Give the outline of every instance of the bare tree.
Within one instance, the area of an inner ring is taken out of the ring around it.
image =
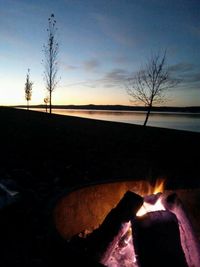
[[[32,88],[33,82],[30,81],[30,69],[28,69],[27,76],[26,76],[25,91],[25,98],[27,102],[27,110],[29,110],[29,101],[31,100],[32,94]]]
[[[49,97],[48,96],[44,98],[45,108],[47,113],[47,109],[49,101]]]
[[[52,94],[56,87],[58,82],[57,78],[57,74],[58,68],[57,59],[59,47],[58,43],[56,39],[56,34],[57,30],[56,25],[56,21],[53,13],[51,15],[48,20],[48,30],[47,28],[48,35],[48,39],[47,44],[44,45],[44,65],[45,69],[44,73],[44,77],[46,85],[46,88],[49,94],[49,111],[51,114],[52,108]]]
[[[162,55],[158,54],[153,55],[148,61],[144,68],[140,70],[134,75],[133,79],[130,79],[127,88],[127,92],[133,102],[139,102],[144,104],[147,108],[146,119],[145,117],[144,126],[146,126],[153,104],[159,104],[163,103],[166,99],[165,91],[177,85],[178,81],[170,77],[168,69],[166,63],[166,51]]]

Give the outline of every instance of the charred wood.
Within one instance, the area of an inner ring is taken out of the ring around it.
[[[193,227],[192,223],[186,210],[182,202],[179,198],[176,193],[174,193],[167,196],[163,196],[162,198],[162,202],[165,208],[175,214],[178,220],[178,221],[180,232],[181,243],[184,251],[188,266],[191,267],[199,267],[200,265],[200,244],[197,236]]]
[[[157,267],[167,267],[171,266],[182,267],[187,267],[186,260],[181,245],[179,229],[178,222],[176,216],[172,213],[168,211],[157,211],[153,212],[150,212],[140,217],[138,217],[132,220],[133,237],[133,241],[137,258],[138,265],[141,267],[148,267],[152,266]]]
[[[116,246],[117,242],[121,239],[119,237],[126,233],[128,225],[128,222],[132,219],[130,218],[135,218],[138,209],[142,206],[143,202],[143,198],[140,196],[130,191],[127,191],[116,207],[111,210],[108,214],[99,228],[94,231],[88,236],[87,241],[88,252],[95,257],[96,260],[102,263],[106,262],[109,257]]]

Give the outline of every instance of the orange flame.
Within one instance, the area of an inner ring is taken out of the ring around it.
[[[136,190],[138,194],[144,197],[145,196],[164,192],[165,180],[165,179],[164,179],[161,178],[157,179],[154,185],[152,185],[149,183],[139,182],[138,187],[137,185],[137,190]],[[135,191],[134,189],[133,191]]]
[[[157,179],[154,187],[153,194],[162,193],[164,192],[165,180],[163,179],[158,179],[158,181]]]
[[[159,197],[155,204],[151,204],[144,201],[143,205],[142,206],[138,211],[136,215],[138,216],[142,216],[148,212],[156,211],[161,210],[165,210],[164,206],[162,205],[161,198]],[[156,182],[154,187],[153,187],[150,185],[148,192],[149,193],[145,196],[159,193],[163,193],[164,191],[165,180],[163,179],[158,179]],[[144,197],[144,194],[140,194],[143,195]]]

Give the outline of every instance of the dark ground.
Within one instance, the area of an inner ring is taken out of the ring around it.
[[[200,146],[200,133],[196,133],[147,127],[117,123],[105,122],[79,118],[56,115],[50,115],[43,113],[1,107],[0,112],[1,129],[0,134],[1,149],[0,158],[0,179],[15,181],[20,194],[20,199],[15,203],[0,210],[0,266],[79,266],[75,264],[67,264],[69,253],[65,258],[66,243],[53,235],[49,225],[51,205],[52,200],[65,189],[79,185],[100,181],[124,179],[148,179],[152,181],[160,177],[167,178],[167,187],[171,189],[176,188],[189,188],[200,187],[200,160],[199,156]],[[65,264],[61,263],[61,259],[66,259]]]

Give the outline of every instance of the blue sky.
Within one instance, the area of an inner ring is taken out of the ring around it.
[[[53,1],[41,0],[0,0],[0,105],[6,105],[25,104],[24,87],[27,69],[31,70],[31,79],[34,83],[31,104],[42,104],[46,94],[43,76],[44,69],[42,63],[44,57],[42,49],[47,40],[47,24],[49,16],[54,12],[57,22],[58,32],[57,37],[60,46],[59,53],[59,75],[61,79],[53,95],[53,104],[119,104],[130,105],[129,98],[125,90],[126,80],[145,63],[152,53],[167,50],[167,61],[172,75],[180,78],[182,82],[168,93],[168,100],[164,105],[173,105],[183,106],[200,105],[200,0],[57,0]]]

